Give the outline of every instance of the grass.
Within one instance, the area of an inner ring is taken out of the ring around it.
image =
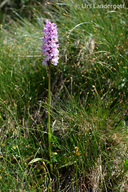
[[[128,83],[127,74],[128,70],[127,43],[127,9],[117,9],[113,11],[106,9],[82,9],[82,0],[73,1],[65,1],[57,3],[51,3],[44,7],[37,3],[29,18],[23,18],[17,9],[13,11],[14,17],[6,17],[6,22],[0,26],[0,80],[0,131],[1,133],[0,140],[1,145],[0,150],[0,181],[1,192],[8,191],[22,191],[26,192],[31,191],[35,192],[38,191],[96,191],[127,191],[128,183],[127,185],[128,169],[127,163],[128,155],[128,145],[127,141],[128,135],[128,115],[127,117],[128,104],[127,96],[128,90]],[[57,23],[59,36],[60,54],[59,63],[57,67],[51,66],[52,98],[51,126],[52,132],[52,159],[54,170],[52,173],[49,167],[47,131],[48,81],[47,75],[48,69],[42,65],[41,44],[42,46],[42,29],[46,18]]]

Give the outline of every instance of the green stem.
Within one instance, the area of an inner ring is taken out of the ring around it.
[[[48,64],[49,69],[48,72],[48,143],[49,147],[48,145],[49,149],[48,147],[49,152],[50,164],[50,169],[52,173],[53,169],[53,168],[51,156],[51,135],[50,122],[51,118],[50,117],[50,113],[51,99],[51,76],[50,65],[50,61]]]
[[[78,192],[78,171],[77,158],[76,161],[76,192]]]

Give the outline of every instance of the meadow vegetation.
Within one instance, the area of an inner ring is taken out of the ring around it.
[[[112,9],[84,8],[82,0],[76,0],[50,1],[49,3],[38,1],[29,1],[25,0],[20,2],[20,6],[13,1],[12,5],[5,4],[1,9],[0,20],[1,21],[0,28],[0,184],[1,192],[49,192],[53,191],[58,192],[96,192],[100,191],[105,192],[126,192],[128,188],[128,101],[127,97],[128,93],[128,13],[127,7],[113,10]],[[48,102],[48,78],[47,76],[48,68],[42,65],[43,58],[41,48],[44,22],[47,19],[57,24],[59,36],[59,64],[56,66],[51,66],[51,92],[52,96],[51,113],[52,147],[52,160],[54,169],[51,173],[49,166],[47,130],[48,124],[47,112]],[[99,0],[98,4],[105,3],[105,1]],[[121,2],[118,0],[115,4],[120,4]],[[87,2],[91,4],[92,0]],[[33,161],[38,158],[39,161]]]

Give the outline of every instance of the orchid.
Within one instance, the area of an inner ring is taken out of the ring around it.
[[[43,64],[43,65],[47,65],[48,63],[48,69],[49,67],[48,74],[48,139],[49,149],[50,166],[51,172],[53,172],[52,156],[52,152],[51,148],[52,148],[51,144],[51,140],[52,134],[51,136],[50,121],[50,116],[51,98],[51,91],[50,93],[51,85],[50,79],[51,77],[51,72],[50,67],[52,63],[55,67],[57,65],[59,57],[59,52],[58,48],[59,46],[58,42],[57,27],[55,23],[51,23],[50,21],[46,20],[46,25],[45,23],[43,31],[44,33],[42,41],[43,40],[42,50],[43,49],[42,53],[44,57]]]
[[[58,40],[57,27],[55,23],[51,23],[50,21],[46,20],[46,24],[44,26],[43,33],[44,31],[43,39],[42,39],[44,44],[42,46],[43,52],[42,50],[43,57],[44,55],[43,65],[47,65],[49,62],[54,65],[56,66],[58,62],[59,57],[59,53],[58,46],[59,48]]]

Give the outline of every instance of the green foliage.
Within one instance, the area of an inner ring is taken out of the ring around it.
[[[82,0],[64,1],[56,3],[52,2],[44,6],[37,3],[33,6],[26,0],[20,2],[23,9],[15,8],[12,16],[6,15],[4,22],[0,27],[0,117],[1,146],[0,151],[0,178],[3,182],[0,182],[1,191],[52,191],[70,190],[68,191],[82,190],[83,183],[88,190],[117,191],[121,190],[122,182],[126,183],[125,178],[127,175],[127,146],[128,126],[127,105],[128,83],[127,74],[128,70],[127,45],[127,9],[117,9],[113,11],[106,9],[86,9],[82,8]],[[47,67],[42,66],[43,55],[41,57],[42,33],[43,25],[46,18],[57,23],[59,35],[60,58],[58,67],[51,67],[52,104],[51,120],[52,134],[52,153],[51,157],[54,169],[53,173],[50,172],[49,165],[47,131],[47,106],[48,108],[47,97],[48,82],[47,73]],[[22,13],[24,9],[29,10],[29,16]],[[121,3],[119,0],[115,3]]]

